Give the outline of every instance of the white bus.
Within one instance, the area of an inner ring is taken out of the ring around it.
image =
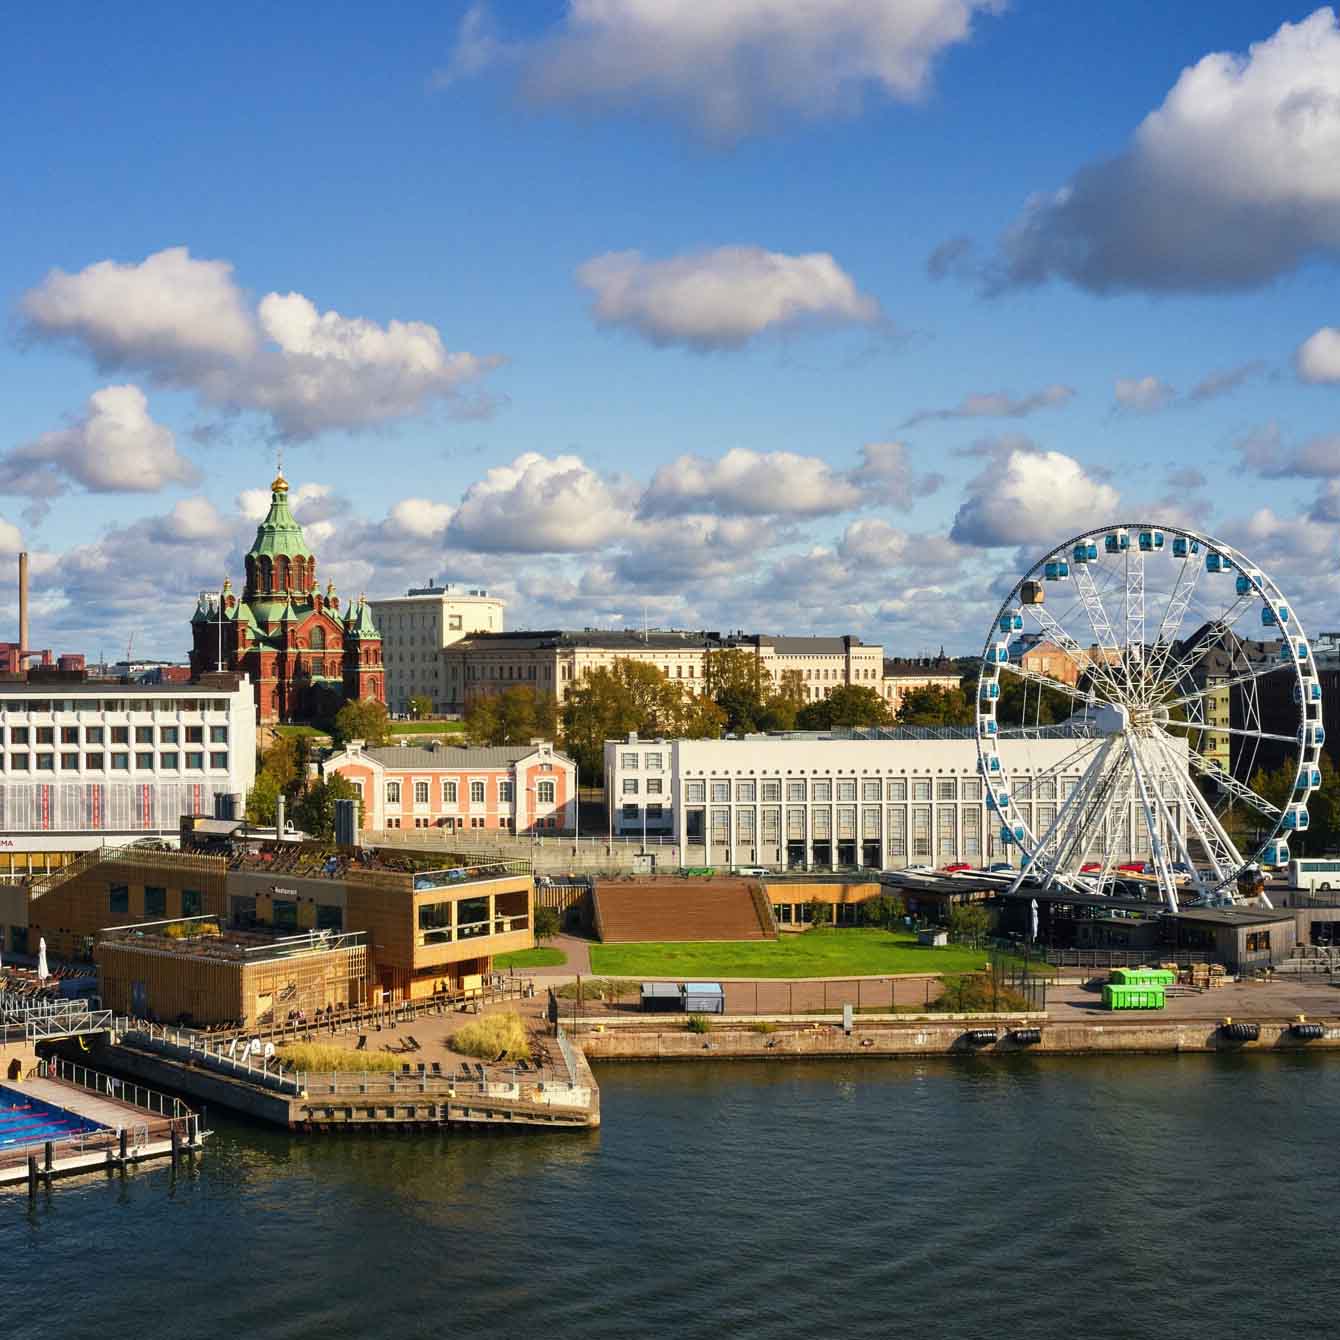
[[[1301,858],[1291,860],[1289,864],[1290,885],[1314,892],[1340,890],[1340,858]]]

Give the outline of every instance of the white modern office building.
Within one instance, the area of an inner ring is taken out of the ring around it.
[[[247,676],[226,673],[206,675],[201,683],[168,686],[77,680],[54,682],[0,681],[0,878],[56,868],[84,850],[150,837],[177,840],[182,814],[213,814],[218,793],[244,798],[255,779],[256,721],[253,689]]]
[[[382,636],[386,706],[391,713],[407,713],[411,699],[419,695],[432,700],[436,713],[460,709],[459,685],[449,693],[442,650],[473,634],[503,632],[505,603],[481,588],[463,588],[453,583],[430,585],[411,589],[403,596],[370,600],[374,620]]]
[[[845,735],[801,732],[714,740],[651,740],[634,737],[605,743],[606,796],[614,835],[673,841],[685,865],[821,869],[839,867],[896,868],[966,862],[975,866],[1019,859],[1019,847],[1001,842],[998,820],[987,812],[973,729],[949,727],[855,732]],[[1014,814],[1036,832],[1045,831],[1073,791],[1099,742],[1068,734],[1065,727],[1051,727],[1040,738],[1011,742],[1010,759]],[[1122,832],[1113,835],[1124,860],[1149,857],[1149,834],[1132,801]]]

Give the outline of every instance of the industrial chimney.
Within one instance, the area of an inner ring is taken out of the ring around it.
[[[28,563],[29,557],[27,551],[20,551],[19,556],[19,628],[18,632],[19,650],[18,663],[21,671],[26,665],[26,659],[29,649],[28,600]]]

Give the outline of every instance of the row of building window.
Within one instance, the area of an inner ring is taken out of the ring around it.
[[[6,757],[6,769],[11,772],[41,771],[45,772],[64,771],[77,772],[132,771],[132,755],[127,752],[110,752],[93,751],[82,754],[75,752],[31,752],[24,750],[12,750]],[[189,751],[136,752],[133,756],[133,766],[135,771],[205,771],[207,756],[210,770],[228,770],[228,751],[211,752]]]
[[[664,765],[664,755],[660,752],[648,752],[643,756],[633,752],[625,752],[620,755],[620,765],[623,770],[636,770],[643,769],[653,771],[661,770]]]
[[[779,802],[784,798],[793,804],[809,800],[819,803],[857,801],[876,802],[881,800],[904,801],[908,799],[909,782],[905,779],[867,778],[859,782],[855,779],[773,780],[739,780],[734,783],[734,799],[739,802]],[[918,801],[943,800],[981,801],[982,797],[981,779],[943,777],[938,779],[920,779],[911,781],[911,800]],[[732,798],[732,784],[727,781],[690,780],[684,783],[685,803],[706,803],[709,797],[713,803],[729,803]],[[1055,778],[1038,779],[1036,794],[1037,799],[1056,799]],[[624,779],[625,791],[629,780],[634,780],[633,794],[636,790],[636,779]]]
[[[144,886],[144,920],[162,919],[168,917],[166,888],[154,886]],[[109,914],[114,917],[130,915],[129,885],[112,883],[109,887]],[[181,917],[203,915],[203,898],[200,891],[183,888]]]
[[[54,713],[162,713],[210,711],[223,712],[229,711],[229,699],[172,698],[166,699],[103,699],[81,698],[73,699],[37,698],[33,699],[0,699],[0,712],[49,714]]]
[[[205,726],[135,726],[77,726],[10,726],[7,733],[8,743],[12,746],[39,745],[103,745],[129,745],[133,741],[136,745],[169,744],[205,744],[207,728],[209,743],[227,745],[230,730],[226,725]]]
[[[536,799],[539,804],[555,804],[556,792],[556,782],[541,780],[536,785]],[[442,804],[453,805],[458,803],[459,788],[456,780],[443,780],[441,784]],[[385,799],[387,804],[398,806],[402,803],[402,782],[389,780],[385,785]],[[484,804],[486,800],[486,783],[481,780],[472,780],[469,784],[469,798],[472,805]],[[426,805],[430,803],[430,783],[426,781],[414,781],[413,786],[414,805]],[[508,804],[514,800],[514,784],[510,781],[498,781],[498,803]]]
[[[659,777],[647,777],[645,781],[645,790],[648,795],[657,795],[662,794],[663,779]],[[635,777],[623,777],[622,782],[622,795],[635,795],[639,793],[639,779]]]

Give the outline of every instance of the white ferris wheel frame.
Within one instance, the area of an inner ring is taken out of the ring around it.
[[[1307,827],[1306,804],[1319,779],[1319,754],[1324,741],[1319,680],[1310,644],[1293,607],[1275,582],[1231,544],[1181,527],[1149,522],[1123,522],[1093,528],[1056,545],[1018,580],[1002,603],[983,650],[975,703],[977,751],[990,824],[1022,854],[1014,890],[1027,878],[1043,886],[1102,892],[1113,888],[1115,847],[1124,839],[1134,849],[1135,825],[1143,823],[1148,838],[1149,866],[1166,906],[1175,911],[1188,888],[1202,901],[1234,901],[1240,875],[1255,862],[1278,866],[1289,860],[1286,838]],[[1008,762],[1008,745],[1052,733],[1033,727],[1001,727],[995,716],[1002,674],[1070,696],[1083,716],[1075,751],[1014,787]],[[1244,780],[1191,747],[1208,734],[1256,743],[1246,770],[1249,778],[1262,740],[1292,745],[1296,788],[1282,809],[1261,796]],[[1230,677],[1199,688],[1188,687],[1188,676],[1253,607],[1272,611],[1280,641],[1276,659],[1230,667]],[[1009,660],[1009,649],[1031,616],[1042,638],[1055,644],[1088,684],[1086,690]],[[1202,642],[1175,656],[1181,626],[1202,579],[1231,582],[1231,596]],[[1257,680],[1288,671],[1292,676],[1298,730],[1291,736],[1261,730]],[[1240,801],[1265,819],[1270,831],[1248,855],[1240,851],[1192,773],[1214,786],[1223,805]],[[1145,564],[1149,559],[1179,564],[1157,630],[1146,627]],[[1045,593],[1068,585],[1077,593],[1087,631],[1082,644],[1045,606]],[[1240,691],[1241,726],[1206,721],[1205,700],[1226,688]],[[1118,553],[1123,580],[1098,591],[1089,563]],[[1033,825],[1046,780],[1055,815],[1040,833]],[[1062,771],[1089,754],[1074,790],[1064,795]],[[1037,604],[1023,599],[1031,583],[1044,592]],[[1120,595],[1120,609],[1110,613],[1103,596]],[[1182,708],[1184,719],[1169,719],[1171,708]],[[1091,876],[1080,871],[1086,863],[1099,867]],[[1185,757],[1173,742],[1185,741]],[[1202,854],[1193,860],[1193,840]]]

